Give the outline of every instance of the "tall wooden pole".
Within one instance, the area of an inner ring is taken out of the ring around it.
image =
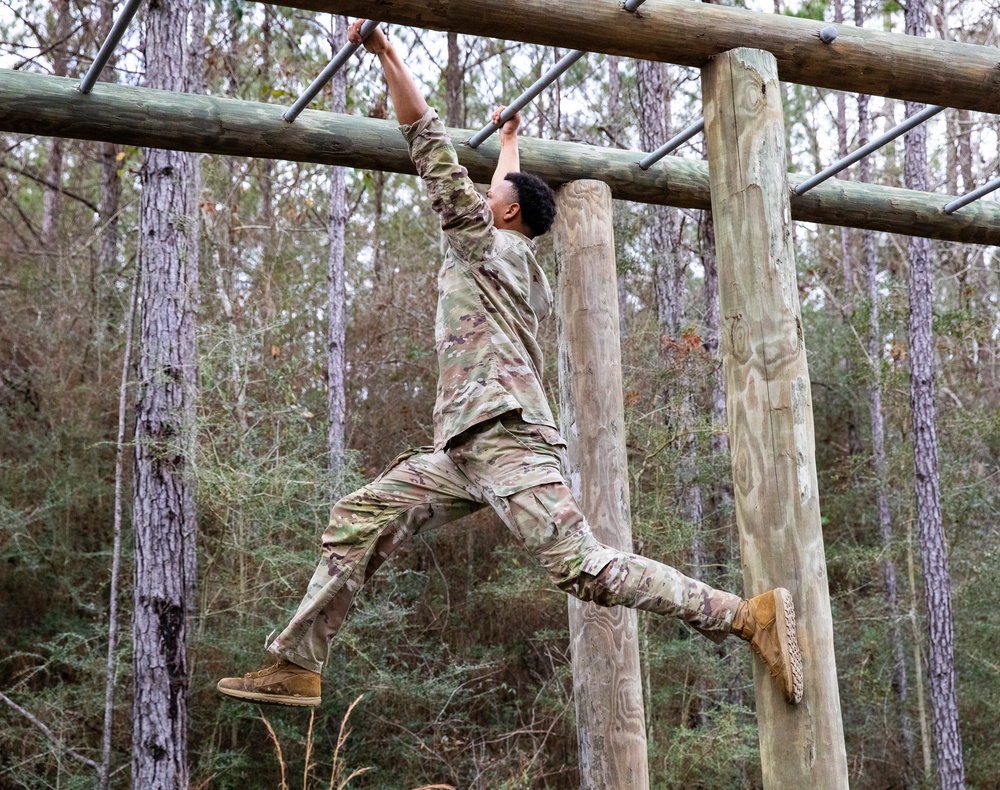
[[[805,696],[800,706],[786,705],[760,661],[754,661],[755,691],[764,782],[767,788],[848,788],[847,766],[835,663],[833,633],[817,487],[811,395],[801,323],[792,240],[782,105],[774,56],[760,50],[736,49],[717,56],[702,70],[704,113],[718,257],[724,362],[736,508],[747,598],[780,584],[794,595],[803,661]]]
[[[632,551],[628,477],[624,438],[625,429],[611,191],[603,182],[590,180],[568,183],[558,193],[554,239],[557,273],[557,311],[561,428],[569,446],[570,478],[574,493],[598,540],[620,549]],[[581,788],[635,790],[648,789],[648,769],[635,611],[622,607],[606,608],[569,598],[569,617],[581,780]]]

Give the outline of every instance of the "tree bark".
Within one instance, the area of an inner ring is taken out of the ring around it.
[[[675,212],[665,207],[656,207],[649,210],[649,255],[653,265],[652,274],[656,299],[658,325],[662,335],[674,338],[683,322],[684,312],[676,254],[678,232]],[[670,101],[667,64],[651,61],[636,61],[636,78],[639,101],[638,115],[640,147],[646,151],[653,151],[668,140],[670,124]]]
[[[959,728],[954,661],[954,635],[950,578],[940,502],[938,451],[934,397],[933,280],[930,243],[927,239],[911,238],[907,246],[910,269],[909,293],[910,397],[913,427],[914,477],[918,537],[927,621],[928,680],[935,759],[940,790],[957,790],[964,787],[964,762]],[[926,126],[919,126],[906,135],[904,169],[906,184],[910,189],[927,190],[927,157]],[[925,36],[927,23],[925,0],[911,0],[906,4],[905,29],[910,36]],[[921,105],[906,102],[906,117],[921,111]]]
[[[44,189],[43,202],[43,213],[40,234],[42,246],[48,250],[58,241],[58,225],[62,200],[62,193],[60,187],[62,179],[64,141],[58,137],[49,142],[48,159],[44,176],[46,184],[52,185]],[[71,9],[69,0],[55,0],[54,12],[56,19],[54,39],[51,43],[53,55],[52,73],[56,76],[63,77],[67,75],[69,59],[69,46],[68,41],[71,29]]]
[[[703,69],[703,96],[718,257],[728,413],[737,520],[740,530],[746,597],[780,585],[788,588],[795,599],[805,692],[802,704],[790,707],[782,698],[760,661],[754,661],[755,692],[765,787],[847,788],[847,773],[817,483],[810,383],[802,332],[790,222],[783,115],[774,57],[758,50],[740,49],[720,55]]]
[[[447,35],[447,61],[445,73],[446,110],[447,124],[453,127],[464,127],[464,105],[463,98],[464,68],[462,62],[457,33],[452,32]]]
[[[615,278],[615,253],[610,190],[598,181],[569,183],[558,192],[554,237],[557,273],[557,323],[562,434],[567,438],[571,482],[575,495],[598,540],[622,550],[632,551],[622,380]],[[581,789],[626,788],[640,790],[649,786],[635,611],[624,607],[604,608],[572,598],[568,599]]]
[[[188,670],[186,648],[187,623],[193,613],[196,566],[196,532],[193,470],[196,373],[195,319],[198,297],[198,222],[194,189],[197,183],[195,155],[147,148],[141,171],[140,258],[142,268],[139,373],[137,404],[134,503],[135,567],[133,631],[134,677],[132,778],[133,786],[164,790],[187,787],[187,704]],[[188,60],[188,38],[191,7],[189,0],[149,6],[146,19],[146,77],[150,87],[171,90],[189,90],[195,65]]]
[[[869,389],[869,413],[876,492],[876,506],[883,551],[882,572],[884,593],[890,621],[891,649],[893,665],[892,687],[895,697],[896,711],[903,749],[902,779],[904,788],[908,789],[914,786],[914,732],[908,709],[908,687],[904,644],[901,629],[896,570],[893,552],[892,522],[889,504],[881,380],[883,341],[880,328],[880,299],[878,283],[878,267],[874,234],[866,229],[862,234],[862,256],[867,297],[869,304],[868,356],[872,367],[871,382]],[[858,98],[859,131],[857,145],[861,148],[870,141],[869,95],[861,94]],[[863,184],[871,181],[871,160],[867,156],[859,164],[859,178]],[[862,3],[855,3],[855,24],[861,28],[864,23],[864,12]]]
[[[345,381],[345,345],[346,341],[345,306],[346,293],[345,278],[345,239],[347,219],[346,174],[342,167],[333,166],[330,173],[328,232],[329,237],[327,310],[328,316],[328,427],[327,446],[333,499],[343,494],[341,480],[344,462],[346,410]],[[340,113],[346,112],[346,71],[341,68],[331,81],[331,110]],[[337,14],[331,43],[336,47],[347,38],[347,18]]]

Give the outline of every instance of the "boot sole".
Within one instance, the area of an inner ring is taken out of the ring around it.
[[[217,685],[217,690],[225,695],[239,699],[261,703],[295,707],[314,707],[320,705],[322,697],[289,696],[224,688]]]
[[[776,616],[779,621],[776,625],[776,631],[783,654],[789,658],[785,669],[786,675],[786,687],[791,695],[786,695],[786,700],[792,704],[797,704],[801,701],[803,694],[803,677],[800,646],[797,639],[794,604],[790,592],[783,588],[779,588],[775,591],[780,599],[780,606],[776,606]]]

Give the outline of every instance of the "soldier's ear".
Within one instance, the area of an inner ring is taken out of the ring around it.
[[[520,213],[520,206],[518,202],[515,202],[508,205],[504,211],[503,218],[506,221],[512,221],[518,217]]]

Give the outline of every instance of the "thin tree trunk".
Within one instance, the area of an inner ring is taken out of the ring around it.
[[[457,33],[449,32],[447,36],[447,62],[445,74],[446,100],[446,113],[448,125],[454,128],[464,128],[464,106],[463,97],[464,69],[462,62]]]
[[[62,193],[60,188],[62,180],[64,141],[59,137],[53,137],[49,144],[48,159],[44,177],[48,186],[43,193],[43,213],[40,236],[43,247],[49,250],[57,241],[57,232],[62,201]],[[69,0],[55,0],[54,12],[56,17],[55,38],[53,44],[53,75],[58,76],[67,76],[69,62],[68,41],[71,29],[71,9]]]
[[[843,295],[845,300],[849,300],[852,293],[852,272],[850,250],[850,232],[848,228],[843,227],[839,228],[841,247],[841,265],[843,281]],[[846,156],[848,152],[848,135],[846,111],[846,94],[838,91],[836,95],[837,105],[837,120],[838,158]],[[838,24],[844,24],[843,0],[834,0],[834,21]],[[845,178],[847,173],[841,172],[838,177]],[[850,310],[849,303],[846,307],[848,314]]]
[[[909,301],[910,392],[913,426],[914,472],[918,533],[928,631],[928,677],[931,705],[932,729],[939,787],[943,790],[956,790],[964,787],[964,764],[958,718],[954,662],[954,636],[950,579],[940,503],[938,451],[934,397],[934,351],[932,331],[933,286],[930,241],[912,236],[907,243],[910,268]],[[918,190],[927,190],[927,163],[926,126],[920,126],[907,135],[904,166],[906,187]],[[927,24],[925,0],[912,0],[906,5],[905,24],[907,35],[924,36]],[[922,105],[906,102],[906,115],[910,116],[921,110]]]
[[[674,337],[685,320],[676,253],[679,232],[675,211],[666,207],[656,206],[649,208],[649,252],[652,262],[658,324],[663,335]],[[653,151],[667,140],[670,126],[669,115],[669,91],[667,67],[664,63],[638,60],[636,64],[636,78],[639,96],[639,130],[640,146],[647,151]]]
[[[118,602],[122,544],[123,480],[128,382],[132,352],[133,334],[139,287],[139,273],[138,268],[133,284],[128,315],[126,322],[126,335],[120,389],[116,451],[113,542],[109,598],[109,625],[105,688],[105,700],[101,758],[99,773],[99,787],[104,790],[110,786],[111,746],[116,675],[117,670],[118,620]]]
[[[896,572],[893,556],[892,526],[889,506],[881,386],[882,339],[880,328],[879,311],[878,268],[873,231],[863,230],[862,235],[862,251],[869,310],[868,354],[872,367],[869,402],[873,462],[876,484],[876,500],[880,535],[883,549],[882,572],[884,590],[891,627],[893,666],[892,686],[904,749],[902,770],[904,787],[910,789],[913,785],[914,736],[907,705],[908,691],[904,645],[900,625]],[[868,143],[870,136],[869,96],[862,94],[858,98],[859,132],[858,147]],[[871,162],[866,158],[860,162],[860,180],[866,183],[871,181]],[[861,28],[863,22],[860,2],[856,8],[856,25]]]
[[[197,159],[193,154],[146,149],[141,170],[142,197],[140,210],[141,312],[141,345],[137,402],[134,499],[135,575],[133,630],[135,691],[134,695],[132,774],[133,786],[145,788],[182,788],[188,785],[186,695],[188,680],[186,645],[187,623],[193,611],[196,564],[196,533],[193,468],[196,371],[195,336],[198,272],[198,220],[196,211]],[[200,64],[190,62],[188,40],[192,9],[190,0],[149,6],[146,19],[146,78],[150,88],[185,91],[200,83]]]
[[[339,490],[344,461],[346,408],[345,389],[345,235],[347,219],[346,180],[344,168],[332,166],[330,176],[329,215],[328,296],[327,301],[328,323],[328,445],[329,469],[334,496],[345,493]],[[331,82],[332,88],[331,111],[342,113],[346,111],[346,76],[342,68]],[[332,42],[335,48],[347,37],[347,18],[337,14]]]
[[[911,592],[908,618],[910,622],[912,634],[918,714],[920,729],[923,760],[923,772],[925,777],[929,778],[933,771],[933,748],[928,720],[923,668],[924,660],[921,648],[922,644],[922,636],[918,616],[917,584],[913,551],[913,537],[912,530],[913,520],[912,515],[907,522],[907,531],[906,540],[909,583]]]

